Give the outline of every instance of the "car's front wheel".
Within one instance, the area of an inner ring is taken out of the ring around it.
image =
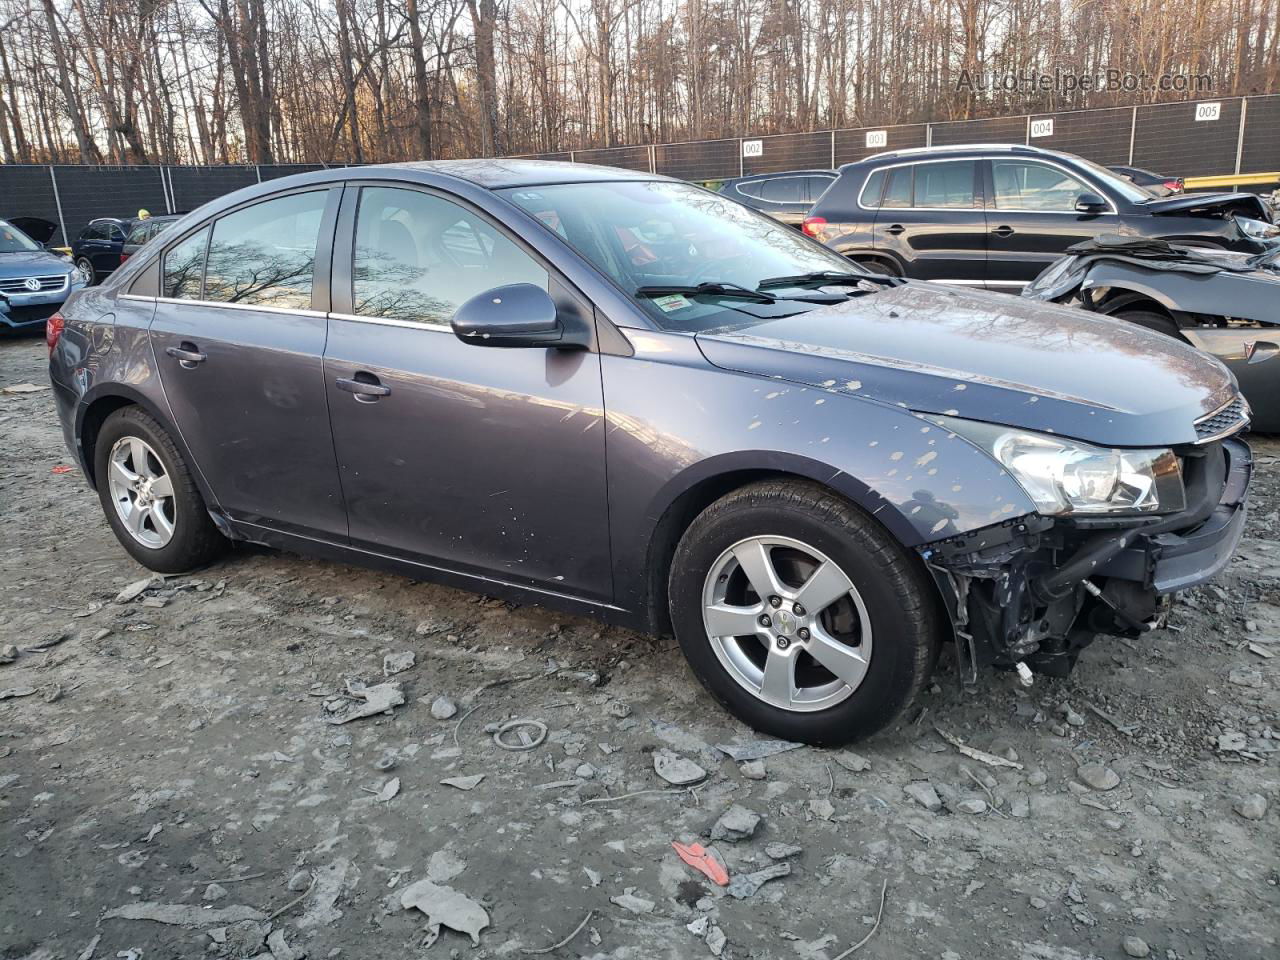
[[[91,286],[97,283],[97,279],[96,272],[91,261],[86,257],[83,256],[76,259],[75,264],[86,278],[87,284]]]
[[[182,573],[213,561],[227,543],[212,521],[189,470],[171,437],[153,417],[139,407],[124,407],[107,417],[98,434],[94,451],[95,480],[104,512],[121,545],[141,564],[160,573]]]
[[[938,649],[939,623],[932,589],[908,553],[868,515],[829,490],[806,482],[768,481],[744,487],[715,502],[694,520],[676,549],[669,580],[670,611],[677,638],[699,680],[735,715],[759,731],[796,742],[831,746],[861,738],[883,728],[907,707],[929,676]]]

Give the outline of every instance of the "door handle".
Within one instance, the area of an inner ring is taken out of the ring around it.
[[[391,394],[391,388],[381,384],[375,376],[362,371],[351,378],[336,378],[335,383],[338,388],[354,395],[354,399],[360,402],[373,402],[380,398]]]
[[[1015,232],[1013,228],[1007,225],[1002,225],[992,230],[993,235],[1002,238],[1010,236]]]
[[[886,232],[895,236],[905,232],[905,227],[900,224],[893,224],[887,228]]]
[[[182,368],[191,369],[207,359],[207,355],[199,351],[195,344],[184,341],[178,346],[170,346],[166,348],[166,354],[178,360]]]

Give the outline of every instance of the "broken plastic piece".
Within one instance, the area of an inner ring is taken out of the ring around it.
[[[1021,686],[1029,688],[1033,685],[1034,679],[1032,672],[1028,665],[1023,661],[1018,661],[1015,666]]]
[[[729,882],[729,877],[726,869],[713,853],[699,844],[683,844],[673,841],[672,846],[683,861],[690,866],[702,873],[719,886],[727,886]]]

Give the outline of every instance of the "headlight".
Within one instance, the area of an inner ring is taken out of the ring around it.
[[[980,447],[1003,465],[1022,487],[1042,514],[1168,513],[1185,509],[1185,496],[1179,460],[1170,449],[1110,449],[1026,430],[948,417],[929,418]]]
[[[1255,219],[1237,216],[1234,221],[1247,236],[1257,239],[1270,239],[1280,236],[1280,227],[1274,224]]]

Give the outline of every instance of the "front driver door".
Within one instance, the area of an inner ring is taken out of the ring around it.
[[[328,261],[340,189],[315,188],[278,196],[238,209],[168,247],[163,256],[163,286],[150,332],[155,359],[178,428],[223,509],[238,521],[345,542],[346,521],[329,427],[322,364],[326,327]]]
[[[1044,161],[1002,157],[989,160],[988,209],[989,238],[987,255],[988,287],[1017,292],[1062,255],[1068,247],[1101,234],[1119,231],[1119,218],[1110,202],[1105,213],[1079,213],[1075,205],[1082,194],[1090,193],[1106,198],[1104,193],[1061,167]]]
[[[338,236],[354,236],[354,247],[339,248],[334,260],[334,310],[324,362],[329,405],[353,545],[467,574],[601,600],[613,597],[607,533],[602,386],[598,353],[537,348],[489,348],[459,341],[448,324],[457,307],[472,296],[499,285],[526,282],[548,288],[561,310],[591,310],[532,254],[481,213],[444,194],[414,188],[368,185],[347,188]]]

